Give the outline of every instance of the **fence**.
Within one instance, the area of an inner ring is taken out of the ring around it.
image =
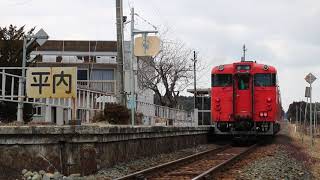
[[[12,67],[0,67],[0,79],[1,83],[0,94],[0,101],[15,102],[19,103],[20,102],[32,104],[36,107],[42,107],[43,110],[41,112],[35,119],[42,120],[48,122],[57,122],[58,124],[62,124],[66,123],[66,121],[71,119],[72,102],[70,98],[27,98],[29,97],[19,95],[20,81],[25,81],[21,75],[15,75],[21,73],[22,68]],[[83,122],[89,122],[92,117],[103,110],[105,105],[106,99],[112,102],[115,102],[115,98],[109,93],[104,93],[99,91],[87,89],[77,88],[77,100],[76,104],[77,110],[77,117]],[[52,111],[61,111],[56,113],[61,115],[56,115],[52,116]],[[58,120],[52,120],[52,118],[56,118]],[[63,119],[63,121],[60,120]]]
[[[137,109],[136,109],[138,113],[143,113],[144,117],[144,123],[150,125],[162,125],[181,126],[195,126],[198,124],[197,119],[194,115],[194,112],[188,112],[180,109],[176,109],[158,105],[137,101],[136,103]]]
[[[111,94],[115,94],[116,90],[116,81],[114,80],[78,80],[77,83],[79,88],[88,89],[103,92]]]
[[[71,119],[72,106],[72,102],[70,98],[30,98],[21,95],[22,87],[19,86],[21,81],[25,82],[22,76],[17,74],[21,74],[22,68],[12,67],[0,67],[0,82],[1,86],[0,91],[0,101],[14,102],[18,103],[20,102],[33,104],[35,108],[41,109],[38,115],[33,117],[35,120],[49,122],[53,122],[60,125],[65,124]],[[78,81],[76,105],[77,111],[77,117],[83,122],[89,123],[90,121],[96,114],[101,112],[105,107],[106,102],[116,103],[116,99],[113,95],[115,91],[115,81],[94,82],[84,81]],[[148,125],[193,126],[197,126],[197,119],[193,112],[188,112],[183,110],[166,107],[138,101],[136,103],[136,111],[143,114],[143,124]],[[105,84],[103,86],[110,90],[105,92],[99,91],[97,84]]]

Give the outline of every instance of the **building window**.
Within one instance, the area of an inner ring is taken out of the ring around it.
[[[91,80],[114,80],[114,70],[112,69],[93,69],[92,72],[91,76]]]
[[[77,71],[77,76],[78,80],[88,80],[88,70],[81,70],[81,69]]]
[[[41,106],[37,106],[33,108],[33,111],[34,115],[41,115]]]
[[[43,55],[42,60],[42,62],[56,62],[56,60],[57,56],[55,55]]]

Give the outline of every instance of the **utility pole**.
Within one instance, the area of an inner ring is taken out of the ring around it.
[[[301,105],[302,101],[300,101],[299,106],[299,117],[298,130],[298,134],[300,134],[301,138],[301,139],[303,142],[301,129],[302,122],[301,115],[302,117],[302,112]]]
[[[312,86],[310,82],[310,133],[311,143],[311,147],[313,144],[313,130],[312,115]]]
[[[316,104],[316,108],[315,112],[316,110],[315,123],[315,129],[317,133],[317,121],[318,115],[317,106],[317,102]]]
[[[124,22],[123,15],[123,1],[121,0],[116,0],[116,11],[117,39],[117,96],[118,102],[122,105],[126,107],[127,106],[126,101],[126,97],[124,89],[124,73],[123,69],[124,55],[124,45],[123,38],[124,40],[123,29],[123,20]]]
[[[307,109],[309,100],[308,96],[306,99],[306,103],[304,117],[304,125],[303,123],[304,129],[306,128],[307,114]]]
[[[26,59],[27,43],[27,39],[25,36],[23,39],[23,51],[22,68],[22,78],[19,78],[19,82],[18,93],[19,97],[18,99],[19,101],[17,111],[17,120],[18,122],[22,122],[23,120],[23,110],[24,106],[23,102],[24,90],[24,85],[25,79],[24,79],[26,75]],[[30,41],[29,44],[31,44]]]
[[[196,106],[197,102],[196,97],[197,99],[197,94],[196,79],[196,61],[197,63],[196,51],[193,51],[193,56],[194,54],[192,61],[193,61],[193,65],[194,79],[194,109],[198,108]]]
[[[317,104],[315,101],[314,106],[314,111],[313,115],[314,113],[313,122],[314,136],[316,135],[316,118],[317,114],[316,105]]]
[[[298,124],[300,128],[300,126],[302,121],[301,116],[301,100],[299,103],[299,119]]]
[[[131,61],[130,65],[131,73],[130,77],[131,93],[131,98],[130,102],[131,108],[131,125],[134,126],[135,118],[135,82],[134,71],[133,67],[134,63],[133,62],[135,58],[134,53],[134,8],[131,8]]]
[[[309,90],[310,106],[310,130],[311,146],[313,146],[313,123],[312,119],[314,115],[312,113],[312,108],[313,110],[312,105],[313,107],[312,102],[312,84],[317,78],[311,73],[309,73],[305,78],[306,82],[309,83]]]
[[[135,83],[136,77],[135,79],[134,66],[134,62],[135,58],[134,51],[134,36],[140,34],[146,39],[148,33],[158,33],[158,31],[157,30],[143,31],[137,30],[134,28],[135,16],[134,8],[131,8],[131,31],[131,44],[130,42],[131,48],[131,52],[130,75],[130,87],[131,91],[130,96],[131,117],[131,125],[134,126],[135,122],[135,114],[136,102]]]
[[[295,125],[297,125],[298,115],[298,106],[296,104],[296,112]]]

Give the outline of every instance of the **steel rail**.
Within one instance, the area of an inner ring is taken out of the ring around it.
[[[169,168],[173,166],[177,166],[179,164],[185,164],[190,162],[195,161],[198,159],[211,153],[218,153],[223,151],[229,148],[230,146],[231,145],[227,145],[213,149],[205,151],[195,154],[185,157],[172,161],[162,164],[139,171],[119,178],[114,179],[117,180],[136,179],[144,179],[145,176],[155,172]]]
[[[208,176],[214,172],[216,172],[220,170],[227,165],[228,165],[239,159],[257,147],[257,144],[255,144],[249,147],[245,150],[240,153],[241,154],[236,155],[229,159],[213,167],[201,174],[193,178],[192,180],[208,179],[207,178]]]

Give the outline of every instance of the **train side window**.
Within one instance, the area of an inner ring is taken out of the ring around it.
[[[277,82],[276,75],[277,74],[263,73],[265,74],[260,73],[262,74],[255,74],[254,78],[254,82],[255,86],[261,87],[276,86],[276,80]]]
[[[231,86],[232,84],[232,74],[212,74],[212,87],[222,87]]]
[[[240,75],[238,78],[238,89],[241,90],[245,90],[249,89],[250,76],[246,75]]]

